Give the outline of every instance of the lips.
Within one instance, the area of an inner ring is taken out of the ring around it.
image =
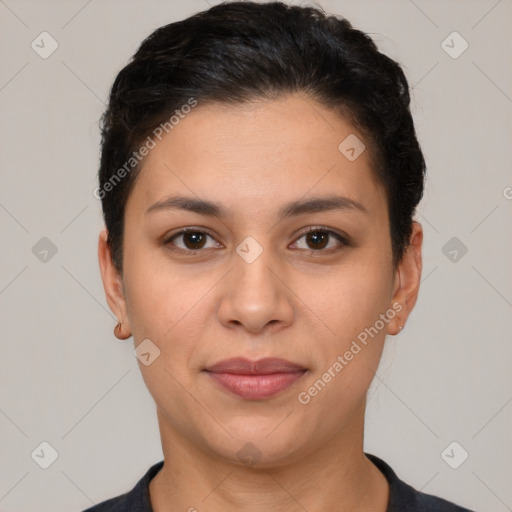
[[[208,376],[224,390],[247,400],[260,400],[269,398],[282,392],[290,387],[306,373],[307,369],[297,364],[278,358],[267,358],[256,361],[252,361],[244,358],[234,358],[219,362],[205,369]]]
[[[221,361],[211,366],[206,368],[206,371],[217,373],[227,373],[243,375],[267,375],[277,373],[288,373],[306,370],[304,367],[286,360],[278,358],[266,358],[254,361],[244,358],[233,358]]]

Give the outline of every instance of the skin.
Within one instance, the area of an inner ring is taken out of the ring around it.
[[[104,229],[99,236],[98,256],[107,302],[136,346],[147,337],[160,349],[160,355],[148,367],[139,362],[143,378],[156,404],[165,464],[149,485],[154,512],[187,511],[316,511],[325,510],[386,512],[390,489],[382,473],[362,452],[366,395],[379,363],[386,335],[396,335],[415,305],[421,277],[422,227],[414,221],[410,244],[397,269],[393,268],[385,190],[373,176],[369,149],[350,162],[337,147],[351,133],[364,142],[364,136],[333,111],[297,93],[275,100],[234,106],[198,104],[148,155],[125,209],[123,277],[114,269]],[[266,400],[245,400],[223,390],[202,370],[208,365],[237,355],[253,359],[280,357],[305,366],[309,371],[289,389]],[[357,335],[372,325],[395,304],[401,309],[306,406],[298,401],[299,392],[307,391],[350,346]],[[279,220],[277,212],[287,202],[328,196],[335,193],[363,203],[366,213],[353,209],[322,211]],[[145,213],[153,203],[175,193],[221,203],[231,214],[222,219],[178,209]],[[350,245],[342,245],[334,237],[318,242],[301,235],[311,225],[349,236]],[[264,249],[260,256],[249,264],[235,249],[249,235]],[[257,464],[243,463],[236,454],[248,441],[258,449]],[[200,242],[182,235],[165,245],[165,241],[186,226],[208,233]],[[189,250],[201,247],[194,255],[174,253],[172,247]],[[327,255],[329,247],[339,249]]]

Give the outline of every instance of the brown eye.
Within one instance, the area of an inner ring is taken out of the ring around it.
[[[341,249],[342,248],[349,245],[348,241],[342,236],[337,233],[327,229],[314,227],[309,229],[298,238],[294,243],[295,248],[322,253],[331,253]],[[304,239],[305,243],[300,241]]]
[[[205,232],[199,230],[189,229],[184,229],[165,240],[164,245],[169,247],[173,252],[193,255],[203,249],[219,247],[219,245],[212,236]],[[207,246],[208,242],[208,239],[211,239],[210,246]]]
[[[329,236],[326,232],[319,231],[315,231],[307,234],[305,239],[312,249],[324,249],[327,244],[328,244]]]
[[[183,239],[185,246],[189,249],[199,249],[203,247],[206,239],[205,234],[200,232],[187,232],[183,234]]]

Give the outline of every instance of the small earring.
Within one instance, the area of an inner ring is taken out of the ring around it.
[[[402,330],[403,328],[403,326],[399,326],[399,330]]]
[[[117,338],[121,340],[125,340],[131,336],[131,334],[125,335],[121,333],[122,326],[122,322],[118,322],[114,329],[114,334]]]

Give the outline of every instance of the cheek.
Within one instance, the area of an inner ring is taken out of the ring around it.
[[[201,310],[201,301],[205,296],[212,285],[211,280],[198,279],[188,275],[179,273],[180,268],[174,268],[172,272],[167,268],[161,268],[146,264],[136,265],[136,258],[131,265],[127,265],[125,287],[126,291],[125,296],[133,335],[136,341],[148,338],[152,339],[162,349],[169,349],[171,340],[174,344],[178,341],[185,340],[202,324],[197,317]]]
[[[303,279],[302,289],[297,293],[301,297],[306,297],[306,305],[310,306],[312,311],[323,327],[321,331],[326,331],[329,340],[337,339],[342,344],[355,337],[364,329],[374,324],[379,317],[389,306],[391,280],[388,276],[388,271],[377,266],[365,265],[361,258],[358,264],[335,267],[329,276],[325,276],[320,280],[316,278],[312,281],[308,278]]]
[[[325,411],[332,411],[322,427],[327,431],[334,427],[338,428],[362,407],[368,389],[378,368],[386,334],[386,324],[382,323],[380,315],[389,309],[389,283],[384,274],[378,269],[353,266],[350,272],[339,272],[327,281],[323,291],[318,290],[316,314],[322,321],[322,329],[314,330],[316,363],[311,379],[299,390],[304,393],[299,401],[307,414],[325,414]]]
[[[364,397],[378,367],[387,331],[387,324],[380,317],[390,309],[389,301],[391,290],[391,273],[386,265],[386,261],[379,262],[374,250],[359,255],[344,266],[340,266],[327,278],[323,280],[323,286],[310,287],[311,304],[314,304],[314,312],[322,321],[315,335],[315,345],[323,348],[317,352],[318,358],[314,376],[309,384],[314,386],[312,393],[318,392],[318,400],[314,398],[317,407],[337,408],[342,416],[355,408]]]
[[[148,389],[156,403],[162,406],[164,410],[172,411],[175,416],[192,414],[194,404],[187,399],[187,394],[184,390],[191,390],[195,385],[190,369],[192,358],[199,342],[204,336],[205,315],[203,302],[201,302],[211,285],[203,281],[195,281],[191,278],[177,278],[168,272],[152,272],[145,275],[141,272],[141,278],[127,283],[127,304],[129,308],[130,322],[136,345],[149,338],[158,348],[160,354],[148,367],[139,361],[140,371]]]
[[[138,327],[157,327],[164,313],[171,314],[175,311],[173,305],[179,303],[179,297],[189,290],[190,286],[183,286],[177,271],[171,272],[168,264],[163,256],[164,252],[158,247],[153,247],[146,239],[142,230],[133,229],[131,233],[127,232],[125,244],[126,252],[124,264],[125,272],[125,296],[133,328]]]

